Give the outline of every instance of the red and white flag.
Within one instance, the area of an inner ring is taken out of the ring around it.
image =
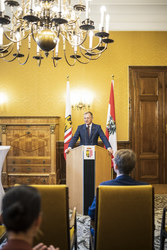
[[[71,111],[70,94],[70,85],[69,80],[67,80],[66,93],[66,104],[65,119],[64,136],[64,157],[66,160],[66,156],[65,151],[68,147],[70,141],[72,137],[72,126]]]
[[[114,80],[112,80],[111,83],[111,88],[109,102],[107,117],[106,130],[106,136],[109,141],[111,145],[113,150],[113,153],[114,155],[117,150],[117,144],[116,127],[115,111],[114,96]]]

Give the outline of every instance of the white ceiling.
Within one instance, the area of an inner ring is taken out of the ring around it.
[[[89,8],[90,12],[89,16],[92,21],[93,19],[96,30],[98,30],[100,21],[100,8],[102,5],[106,6],[107,12],[110,16],[110,23],[109,27],[111,31],[167,31],[167,0],[89,0]],[[80,2],[85,5],[85,0],[70,0],[72,5],[80,3]],[[85,13],[82,14],[82,20],[86,19],[85,18]],[[7,7],[6,9],[7,14],[9,15]],[[60,1],[66,1],[62,0]],[[17,0],[20,1],[22,0]]]
[[[101,0],[91,0],[89,6],[90,4],[90,19],[94,20],[96,29],[98,29],[99,24],[100,20],[100,6],[102,5],[106,6],[107,12],[110,16],[110,30],[117,31],[167,31],[167,0]]]

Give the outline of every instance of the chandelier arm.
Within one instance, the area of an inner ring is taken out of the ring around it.
[[[100,44],[100,42],[97,46],[92,49],[86,49],[82,46],[80,46],[80,49],[84,49],[83,50],[94,55],[100,55],[107,49],[107,45],[106,43],[104,49],[98,52],[93,52],[94,49],[98,49],[97,48]]]
[[[85,36],[82,42],[75,45],[77,46],[81,46],[86,40],[88,35],[88,31],[87,31]],[[74,45],[71,41],[67,39],[68,38],[64,36],[67,42],[72,46],[74,46]],[[84,47],[83,46],[83,48],[84,48]],[[85,49],[86,51],[86,48]]]
[[[17,58],[17,54],[15,57],[14,55],[14,58],[10,60],[6,60],[4,59],[5,62],[12,62]]]
[[[13,20],[15,18],[17,20],[21,20],[18,16],[17,18],[18,11],[14,12],[13,10],[12,14],[13,12]],[[23,23],[23,22],[22,21],[22,23]]]
[[[82,56],[89,60],[97,60],[101,55],[102,54],[97,54],[99,55],[95,58],[92,58],[88,57],[85,55],[83,53],[80,47],[80,51],[82,55]]]
[[[77,46],[81,46],[86,40],[88,35],[88,31],[87,30],[84,40]]]
[[[56,63],[55,64],[55,59],[53,57],[53,63],[54,67],[57,67],[57,63],[58,64],[56,59]]]
[[[76,62],[76,59],[74,59],[74,63],[72,64],[70,64],[66,56],[66,53],[64,49],[64,56],[66,61],[69,66],[74,66]]]
[[[86,49],[85,47],[81,46],[80,47],[87,52],[90,52],[90,54],[92,50],[97,49],[98,45],[99,46],[101,42],[100,40],[99,42],[94,48],[90,49]],[[81,43],[81,45],[82,45],[82,44]]]
[[[96,60],[102,55],[100,54],[95,58],[93,57],[89,58],[91,61]]]
[[[31,33],[34,41],[37,43],[36,39],[35,38],[32,26],[31,27]]]
[[[30,53],[30,49],[27,50],[29,50],[28,53],[26,60],[22,63],[20,63],[20,58],[18,58],[19,64],[21,65],[25,65],[27,62],[29,58]]]
[[[11,42],[14,43],[16,41],[13,40],[4,32],[5,37]]]
[[[17,41],[12,39],[4,32],[5,37],[10,41],[14,43],[22,41],[26,39],[27,39],[27,38],[29,34],[22,38],[23,39],[17,40]]]
[[[87,57],[88,61],[87,62],[83,62],[76,57],[76,59],[79,63],[84,64],[88,64],[90,61],[89,57],[88,59]]]
[[[13,43],[14,42],[10,42],[10,43],[3,45],[4,51],[10,47]]]
[[[26,39],[28,39],[26,38],[30,35],[28,34],[21,39],[16,42],[18,42],[22,41]]]
[[[11,51],[5,55],[1,56],[0,59],[2,58],[2,59],[6,57],[11,54],[12,50],[13,52],[13,46],[11,50]],[[5,59],[4,61],[6,61]],[[13,45],[13,44],[12,43],[12,45]]]

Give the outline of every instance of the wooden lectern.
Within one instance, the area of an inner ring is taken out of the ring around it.
[[[106,181],[111,179],[111,157],[106,149],[98,146],[79,146],[79,147],[72,149],[68,155],[67,153],[66,164],[66,183],[69,188],[69,204],[70,208],[76,207],[78,213],[86,215],[88,214],[88,208],[91,204],[95,195],[96,188],[101,182]]]

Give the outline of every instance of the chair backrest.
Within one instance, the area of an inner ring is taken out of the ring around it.
[[[42,232],[42,234],[39,234],[38,238],[35,240],[34,245],[40,242],[42,242],[47,245],[54,245],[54,246],[64,250],[69,249],[70,249],[70,238],[69,221],[69,217],[68,194],[68,189],[66,185],[31,185],[34,187],[38,189],[41,195],[42,201],[42,223],[40,229]]]
[[[106,250],[110,249],[119,250],[126,250],[124,249],[133,250],[149,250],[153,249],[153,242],[154,214],[153,189],[151,185],[146,185],[142,186],[99,186],[97,189],[96,221],[95,224],[95,250]]]

